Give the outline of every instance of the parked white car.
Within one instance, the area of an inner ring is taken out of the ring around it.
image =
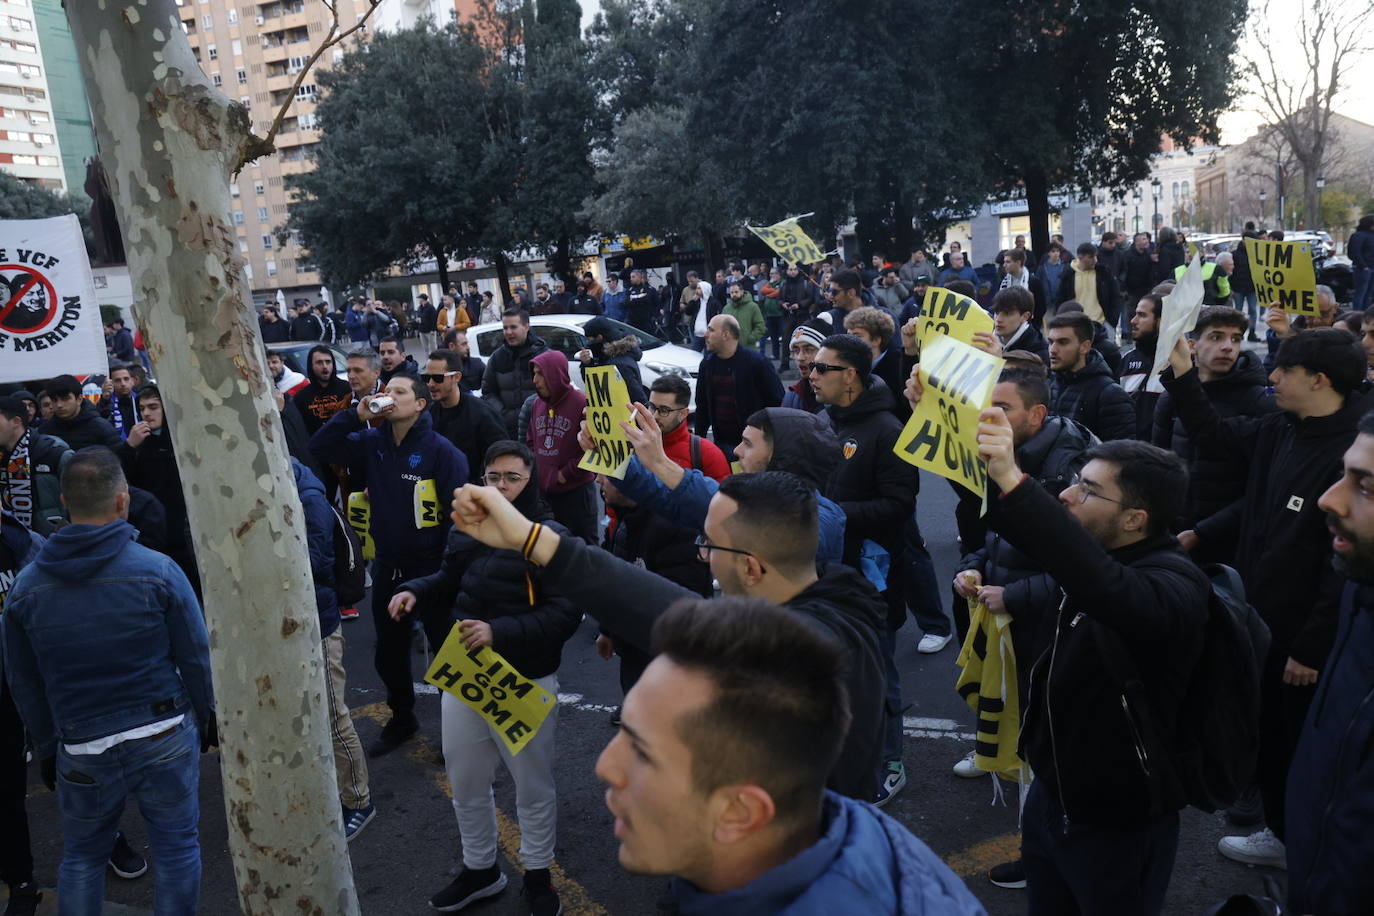
[[[702,354],[690,348],[670,343],[617,320],[606,318],[616,330],[618,338],[633,336],[638,339],[641,352],[639,363],[643,383],[646,389],[661,375],[674,375],[686,380],[692,390],[691,407],[695,408],[695,386]],[[530,317],[531,333],[545,341],[550,347],[564,353],[569,359],[571,380],[575,387],[582,389],[581,367],[575,355],[588,345],[582,327],[595,316],[580,314],[556,314]],[[486,323],[471,327],[467,332],[471,354],[486,363],[505,340],[500,323]]]

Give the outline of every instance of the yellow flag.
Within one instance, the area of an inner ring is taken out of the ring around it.
[[[349,494],[347,501],[347,521],[358,537],[361,543],[363,558],[370,560],[375,558],[375,543],[370,532],[370,502],[364,492],[360,491]]]
[[[786,262],[790,264],[814,263],[823,260],[826,255],[821,250],[799,226],[796,218],[790,218],[767,227],[746,227],[762,240]]]
[[[937,333],[923,346],[919,374],[924,389],[922,397],[894,446],[895,453],[907,462],[953,480],[979,496],[986,494],[987,468],[977,449],[978,414],[988,406],[1004,361],[946,335]]]
[[[483,647],[470,651],[464,647],[458,627],[455,623],[425,676],[425,681],[455,696],[484,718],[496,731],[513,755],[518,754],[541,728],[548,715],[556,706],[556,697],[535,682],[524,677],[491,647]]]
[[[993,614],[981,600],[969,599],[970,624],[968,634],[957,660],[961,670],[955,688],[978,716],[974,762],[977,769],[1017,777],[1021,775],[1022,762],[1017,753],[1019,737],[1019,699],[1015,658],[1011,638],[1012,618],[1006,614]]]
[[[620,421],[629,420],[633,416],[628,388],[614,365],[583,369],[583,379],[587,401],[586,418],[595,447],[584,453],[578,468],[623,480],[633,450],[627,435],[620,425]]]

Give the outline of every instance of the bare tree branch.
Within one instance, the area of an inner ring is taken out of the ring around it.
[[[274,119],[265,137],[259,137],[250,133],[241,146],[232,171],[236,175],[249,163],[276,150],[274,141],[292,104],[296,101],[296,95],[305,78],[325,51],[338,45],[363,28],[382,0],[366,0],[368,10],[360,16],[355,24],[341,32],[337,5],[326,0],[325,4],[332,14],[332,24],[324,40],[310,56],[302,67]]]

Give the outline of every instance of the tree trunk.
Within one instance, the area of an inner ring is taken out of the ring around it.
[[[1031,235],[1030,243],[1031,249],[1039,257],[1044,257],[1050,242],[1048,185],[1047,178],[1043,169],[1033,167],[1026,170],[1023,176]]]
[[[229,213],[229,171],[242,150],[254,148],[246,111],[214,89],[192,56],[173,0],[143,0],[139,3],[70,2],[66,7],[84,74],[102,157],[125,241],[137,319],[159,380],[182,480],[204,591],[222,751],[221,762],[230,846],[243,914],[356,914],[358,910],[338,803],[318,624],[302,514],[263,362],[263,351]]]
[[[435,259],[437,273],[442,294],[447,294],[449,288],[450,278],[448,266],[448,257],[444,245],[436,238],[431,238],[427,244]]]
[[[513,296],[510,281],[510,264],[503,251],[496,251],[492,257],[496,267],[498,284],[498,290],[503,300],[503,309],[511,307],[513,303]]]

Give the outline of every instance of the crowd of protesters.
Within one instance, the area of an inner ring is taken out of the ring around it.
[[[1241,831],[1219,841],[1222,856],[1286,872],[1294,913],[1366,912],[1374,898],[1371,822],[1374,658],[1374,312],[1343,311],[1332,289],[1317,289],[1318,312],[1296,320],[1256,298],[1243,246],[1205,264],[1203,309],[1180,340],[1160,338],[1163,309],[1185,269],[1186,239],[1169,228],[1032,252],[1021,237],[978,272],[957,242],[944,253],[804,265],[737,261],[707,279],[694,270],[655,289],[629,258],[622,274],[541,285],[502,308],[473,284],[407,307],[354,298],[336,310],[302,301],[288,319],[270,305],[260,318],[263,342],[313,342],[304,363],[265,351],[304,515],[327,680],[343,834],[351,841],[377,816],[366,760],[395,751],[419,732],[411,648],[417,630],[435,651],[453,632],[469,651],[488,646],[555,697],[563,648],[586,614],[597,619],[601,656],[620,659],[619,729],[596,763],[626,870],[671,876],[678,912],[982,913],[966,885],[884,808],[907,785],[896,633],[914,617],[922,655],[990,638],[975,605],[1008,622],[1020,718],[1008,724],[1021,768],[1021,855],[990,870],[993,883],[1026,890],[1029,913],[1161,913],[1178,850],[1181,808],[1199,802],[1189,742],[1243,783],[1216,804]],[[98,913],[107,869],[131,879],[149,868],[118,832],[125,797],[135,798],[150,829],[158,912],[194,913],[199,891],[197,756],[218,744],[195,552],[167,414],[129,330],[108,327],[112,365],[102,390],[64,375],[0,397],[4,513],[0,520],[3,657],[0,875],[11,887],[7,915],[38,907],[25,811],[27,752],[59,795],[64,841],[59,887],[63,912]],[[977,432],[990,486],[986,501],[956,486],[961,560],[937,571],[922,533],[921,476],[893,447],[923,394],[917,329],[928,292],[937,286],[981,300],[992,326],[974,345],[1006,360]],[[557,709],[517,756],[478,712],[445,693],[439,736],[463,849],[457,874],[428,901],[447,913],[503,891],[492,786],[500,765],[515,782],[524,896],[536,916],[561,912],[555,884]],[[366,500],[374,658],[391,717],[365,750],[347,712],[343,622],[362,615],[336,574],[337,512]],[[635,405],[623,429],[635,450],[620,479],[578,468],[594,441],[566,355],[531,332],[531,314],[592,314],[576,363],[616,367]],[[640,379],[638,344],[609,318],[683,341],[704,353],[695,378]],[[1225,652],[1222,606],[1248,610],[1267,643],[1245,679],[1215,683]],[[1197,729],[1217,715],[1255,724],[1256,746],[1217,749]],[[468,329],[499,320],[503,342],[484,362],[470,353]],[[992,752],[980,743],[950,761],[952,777],[981,778]],[[1355,297],[1367,296],[1369,264],[1360,262]]]

